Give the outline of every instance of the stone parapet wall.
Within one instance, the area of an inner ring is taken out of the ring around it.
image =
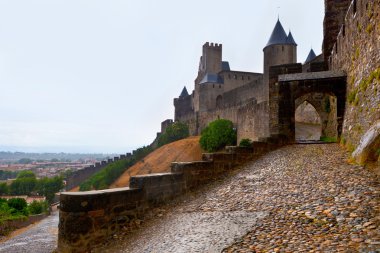
[[[58,245],[58,252],[87,252],[104,242],[120,230],[133,229],[139,221],[145,217],[151,209],[187,192],[200,187],[228,171],[249,161],[267,152],[287,143],[287,139],[280,136],[266,138],[261,142],[254,142],[251,148],[227,147],[225,152],[219,153],[203,154],[203,161],[187,162],[177,162],[172,164],[170,173],[151,174],[131,177],[130,187],[96,191],[80,192],[65,192],[60,195],[60,211]]]
[[[337,38],[329,59],[330,70],[344,70],[347,74],[347,98],[343,129],[343,136],[342,140],[351,151],[358,146],[360,140],[375,122],[380,119],[380,0],[358,0],[352,1],[345,16],[344,24],[340,27],[340,31]]]

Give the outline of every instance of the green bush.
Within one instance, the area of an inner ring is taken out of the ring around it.
[[[231,121],[224,119],[219,119],[210,123],[202,132],[200,140],[200,144],[203,149],[209,152],[213,152],[219,150],[227,145],[235,145],[237,136],[236,137],[236,132],[233,128],[233,124]]]
[[[19,198],[13,198],[6,201],[8,202],[8,206],[12,209],[14,209],[10,212],[13,214],[17,214],[18,213],[27,216],[29,215],[29,213],[27,209],[27,201],[26,203],[25,199]]]
[[[0,183],[0,195],[5,195],[9,193],[9,188],[7,184],[8,183]]]
[[[34,215],[41,214],[48,211],[48,205],[46,201],[38,201],[34,200],[33,202],[28,205],[28,209],[30,214]]]
[[[249,138],[245,138],[241,140],[239,144],[240,147],[252,147],[252,140],[249,139]]]
[[[164,145],[178,140],[183,139],[189,136],[189,129],[187,125],[183,123],[179,122],[175,122],[175,123],[166,128],[165,132],[160,135],[158,139],[158,145],[159,147]]]

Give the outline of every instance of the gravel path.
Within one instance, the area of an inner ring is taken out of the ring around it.
[[[27,253],[25,252],[34,253],[51,253],[57,246],[58,224],[58,212],[52,212],[54,213],[23,233],[16,236],[0,244],[0,253]]]
[[[347,164],[347,155],[335,144],[324,144],[322,145],[298,145],[288,146],[272,152],[253,162],[220,182],[215,182],[197,192],[170,205],[154,210],[153,217],[144,222],[140,229],[130,235],[116,235],[112,243],[102,248],[99,252],[247,252],[380,252],[380,187],[379,178],[373,173],[361,167]]]

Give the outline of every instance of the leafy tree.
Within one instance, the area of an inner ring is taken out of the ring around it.
[[[207,151],[212,152],[216,151],[228,145],[232,145],[236,144],[236,139],[237,137],[236,132],[233,128],[233,124],[231,121],[224,119],[219,119],[212,122],[203,130],[201,135],[200,142],[201,147]]]
[[[8,205],[9,207],[14,209],[15,210],[11,213],[20,213],[27,216],[29,214],[27,208],[27,201],[26,203],[25,199],[19,198],[13,198],[8,200]]]
[[[5,183],[0,183],[0,195],[5,195],[9,193],[9,188],[7,184]]]
[[[51,203],[54,199],[55,193],[59,192],[63,187],[63,178],[59,176],[55,176],[57,177],[49,178],[45,177],[37,181],[36,187],[36,191],[41,195],[45,196],[48,202]]]
[[[13,195],[30,195],[35,188],[37,183],[37,179],[34,177],[24,177],[26,178],[21,177],[23,178],[18,178],[11,183],[10,188],[10,193]]]
[[[185,138],[189,136],[189,129],[187,125],[183,123],[179,122],[176,122],[166,128],[165,133],[161,134],[158,140],[158,145],[159,147],[172,142]]]
[[[17,179],[24,178],[36,178],[35,174],[32,171],[28,170],[23,170],[25,171],[20,171],[17,176]]]

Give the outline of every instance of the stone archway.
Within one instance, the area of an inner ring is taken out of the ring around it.
[[[311,92],[303,95],[295,99],[295,106],[296,112],[300,105],[306,102],[309,103],[309,110],[311,106],[316,112],[314,116],[315,121],[311,121],[312,118],[308,119],[309,122],[305,123],[320,124],[321,130],[320,137],[324,138],[333,139],[337,139],[338,135],[337,126],[338,128],[337,115],[337,98],[333,94],[318,92]],[[297,112],[295,115],[295,122],[297,122]],[[308,115],[311,117],[313,115]]]
[[[270,71],[273,76],[270,80],[269,87],[270,125],[270,134],[274,135],[278,134],[286,137],[291,141],[295,141],[295,117],[296,103],[298,98],[311,96],[307,94],[323,94],[313,104],[321,118],[322,122],[322,135],[329,137],[337,137],[341,134],[345,107],[346,85],[346,77],[345,73],[341,72],[326,71],[318,72],[290,74],[280,74],[288,71],[290,67],[288,65],[271,67]],[[322,109],[326,106],[324,101],[329,102],[326,104],[336,104],[336,112],[334,120],[328,120],[332,113]],[[323,97],[329,96],[328,101]],[[306,100],[299,99],[300,103]],[[312,100],[306,99],[310,102]]]

